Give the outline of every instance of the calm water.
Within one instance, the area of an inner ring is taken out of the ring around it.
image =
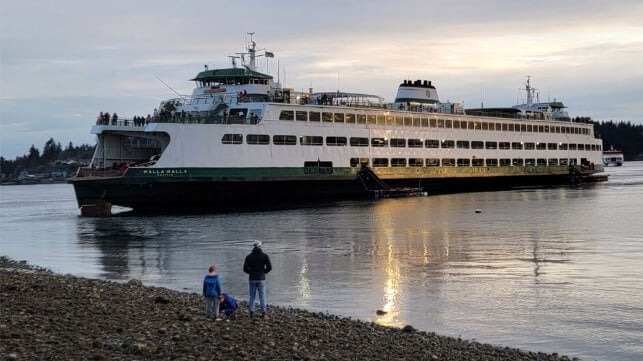
[[[556,352],[589,360],[643,360],[643,162],[630,162],[619,168],[609,168],[609,182],[578,188],[532,189],[360,202],[344,202],[327,206],[268,212],[178,216],[123,216],[106,219],[79,218],[71,185],[0,186],[0,254],[49,268],[57,272],[120,281],[136,278],[150,284],[198,293],[209,263],[216,263],[223,278],[224,290],[241,299],[247,299],[246,278],[240,267],[254,239],[262,239],[275,267],[268,279],[268,300],[273,304],[327,312],[395,326],[410,324],[420,329],[489,343],[549,352]],[[388,310],[388,315],[376,316],[377,309]]]

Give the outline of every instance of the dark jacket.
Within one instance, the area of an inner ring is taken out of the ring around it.
[[[260,247],[254,247],[252,251],[245,259],[243,269],[245,273],[249,274],[249,280],[265,280],[265,275],[272,270],[272,266],[268,255],[264,253]]]
[[[234,313],[238,307],[237,302],[233,297],[227,294],[224,293],[222,294],[224,298],[220,303],[220,309],[219,307],[220,312],[224,312],[228,316]]]
[[[219,275],[209,275],[209,274],[205,276],[203,284],[203,297],[217,297],[222,294],[221,287],[219,279]]]

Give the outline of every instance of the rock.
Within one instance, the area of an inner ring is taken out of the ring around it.
[[[156,298],[155,296],[154,302],[158,304],[168,304],[172,302],[167,298],[162,296],[157,296]]]
[[[130,279],[126,284],[130,286],[137,287],[143,287],[143,282],[137,279]]]
[[[407,325],[402,328],[403,333],[404,332],[408,332],[407,333],[413,332],[415,331],[414,327],[410,326],[412,325]]]
[[[384,315],[388,313],[389,312],[379,309],[376,312],[377,315]]]

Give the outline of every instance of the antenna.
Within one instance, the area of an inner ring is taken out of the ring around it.
[[[169,89],[175,94],[179,97],[183,98],[184,96],[179,94],[178,92],[177,92],[170,86],[162,80],[157,76],[156,77],[157,81],[158,80]]]

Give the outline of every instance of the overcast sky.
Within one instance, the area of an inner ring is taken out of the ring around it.
[[[182,94],[190,94],[194,83],[189,81],[207,64],[211,67],[228,67],[228,56],[243,50],[247,32],[255,32],[256,45],[276,53],[267,68],[276,78],[277,59],[281,65],[281,83],[297,90],[338,90],[377,94],[392,102],[398,84],[404,79],[432,79],[442,101],[464,102],[465,107],[511,106],[525,99],[524,83],[528,74],[542,101],[558,99],[565,103],[571,116],[589,116],[596,120],[620,120],[643,123],[643,0],[529,1],[431,1],[247,1],[191,1],[0,0],[0,154],[9,160],[26,153],[32,144],[41,150],[50,137],[64,144],[94,144],[95,138],[88,133],[99,111],[117,112],[121,117],[150,114],[162,99],[175,96],[157,77]],[[266,63],[262,59],[259,71],[266,71]]]

